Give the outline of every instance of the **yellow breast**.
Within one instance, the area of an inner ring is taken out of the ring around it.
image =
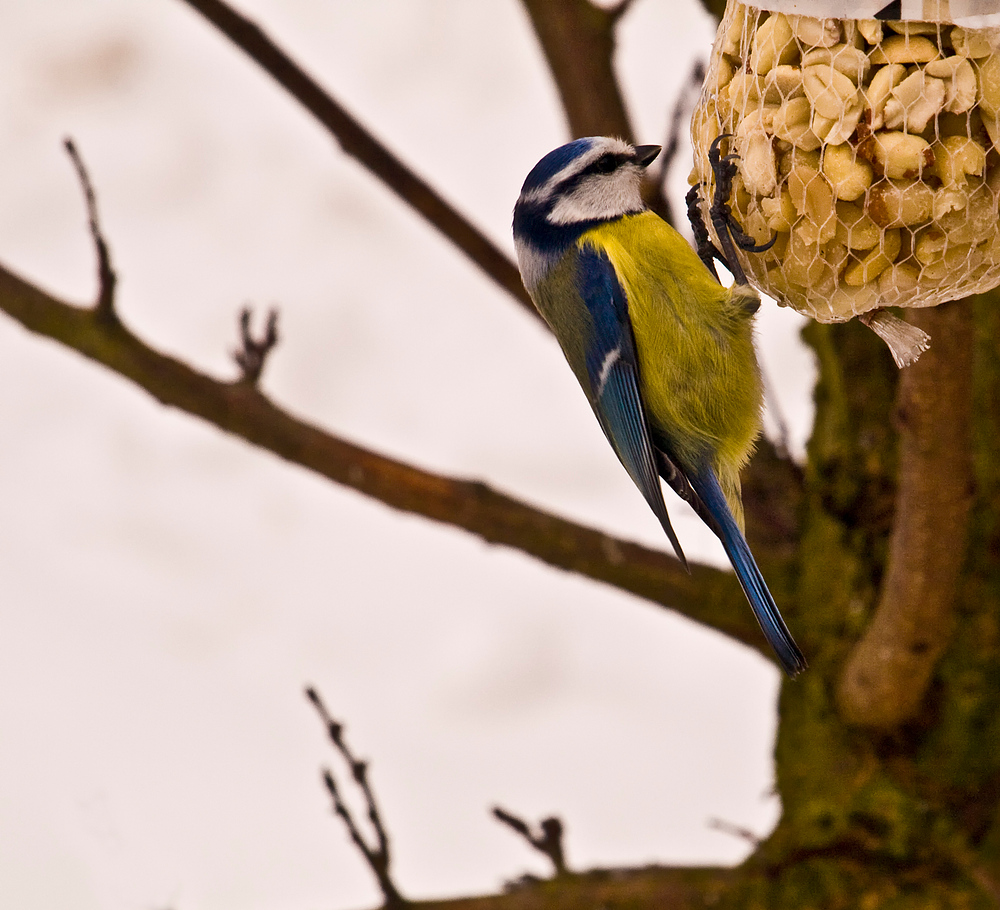
[[[743,303],[718,283],[681,235],[656,215],[646,212],[606,223],[583,234],[578,244],[591,246],[604,252],[612,263],[626,295],[636,345],[644,404],[653,434],[666,439],[678,458],[691,464],[709,456],[719,471],[738,470],[748,457],[759,429],[762,392],[752,337],[751,315]]]

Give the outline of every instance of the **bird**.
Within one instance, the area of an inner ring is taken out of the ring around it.
[[[792,678],[806,668],[806,661],[784,622],[745,539],[739,474],[751,455],[761,428],[763,385],[753,343],[753,319],[761,300],[749,285],[723,286],[679,233],[645,205],[640,191],[644,172],[661,151],[658,145],[635,145],[613,137],[585,137],[565,144],[543,156],[527,175],[513,212],[513,234],[519,269],[528,294],[557,339],[612,448],[659,521],[682,565],[689,566],[669,518],[660,481],[661,477],[718,536],[766,638],[785,672]]]

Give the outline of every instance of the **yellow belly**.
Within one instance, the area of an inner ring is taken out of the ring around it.
[[[708,457],[727,488],[723,474],[736,475],[751,453],[760,425],[762,390],[752,337],[752,317],[742,301],[718,284],[682,236],[652,212],[622,218],[593,229],[582,236],[578,244],[602,250],[612,263],[625,292],[636,343],[642,393],[652,433],[663,438],[683,465],[693,465]]]

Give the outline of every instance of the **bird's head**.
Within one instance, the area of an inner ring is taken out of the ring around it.
[[[653,145],[634,146],[618,138],[588,137],[575,140],[548,153],[535,165],[526,178],[514,210],[514,235],[522,265],[527,247],[535,254],[550,255],[564,248],[585,230],[593,225],[645,210],[640,190],[643,172],[659,153],[661,147]]]
[[[607,220],[644,210],[640,189],[643,172],[659,153],[661,147],[650,145],[634,147],[621,139],[602,137],[589,137],[575,140],[550,152],[537,163],[525,180],[515,210],[529,210],[555,226]]]

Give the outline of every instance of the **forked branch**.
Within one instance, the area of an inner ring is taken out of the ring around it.
[[[558,817],[547,817],[539,823],[539,833],[535,833],[524,820],[498,806],[492,809],[493,816],[522,837],[528,844],[548,858],[553,864],[555,877],[562,877],[570,872],[566,864],[563,843],[564,826]]]
[[[251,382],[221,383],[147,346],[116,319],[106,319],[110,304],[90,312],[60,301],[0,266],[0,308],[32,331],[53,338],[130,379],[160,401],[198,416],[223,430],[391,506],[465,529],[488,541],[514,547],[549,564],[590,577],[678,611],[770,656],[732,574],[696,564],[688,575],[672,557],[546,513],[476,482],[434,475],[354,445],[307,424],[275,406]],[[322,121],[350,152],[461,247],[468,256],[523,303],[527,298],[514,264],[365,131],[258,28],[219,0],[185,0],[236,42]],[[111,301],[113,278],[107,246],[99,232],[92,188],[87,194],[92,233],[98,243],[102,300]]]
[[[117,278],[111,264],[110,254],[100,226],[95,192],[87,170],[73,140],[67,137],[64,141],[64,146],[72,161],[84,193],[90,233],[95,246],[98,268],[98,294],[95,304],[95,311],[104,319],[114,319],[114,298]]]
[[[306,691],[306,696],[315,707],[326,728],[330,740],[349,768],[353,780],[360,790],[364,799],[368,816],[376,838],[376,844],[369,844],[343,799],[333,773],[325,768],[323,774],[324,783],[333,801],[334,811],[342,820],[352,840],[375,875],[385,900],[385,908],[401,908],[407,903],[393,882],[389,872],[390,862],[389,840],[368,777],[368,763],[358,759],[349,746],[344,735],[344,725],[331,716],[317,691],[310,686]]]
[[[278,315],[276,310],[271,310],[268,315],[263,335],[259,338],[254,337],[250,329],[251,311],[247,306],[240,313],[239,322],[241,346],[233,352],[233,357],[241,372],[241,381],[254,386],[258,383],[269,353],[278,343],[277,325]]]
[[[293,61],[258,25],[240,14],[223,0],[184,0],[268,73],[305,107],[350,155],[447,238],[531,314],[540,319],[523,286],[516,265],[476,227],[358,122],[349,112]],[[545,53],[557,55],[556,34],[565,33],[579,52],[585,45],[602,56],[599,61],[587,63],[592,75],[579,84],[570,78],[572,60],[564,67],[553,59],[550,64],[564,101],[590,107],[586,118],[570,115],[576,129],[599,134],[631,134],[626,111],[613,71],[614,29],[631,4],[625,1],[603,10],[588,0],[559,0],[555,3],[526,0]],[[664,195],[654,187],[650,203],[669,221],[671,216]],[[777,511],[787,512],[795,508],[779,487],[770,492],[782,501],[772,504]],[[748,516],[754,523],[755,502],[744,502]],[[752,462],[748,472],[756,470]]]

